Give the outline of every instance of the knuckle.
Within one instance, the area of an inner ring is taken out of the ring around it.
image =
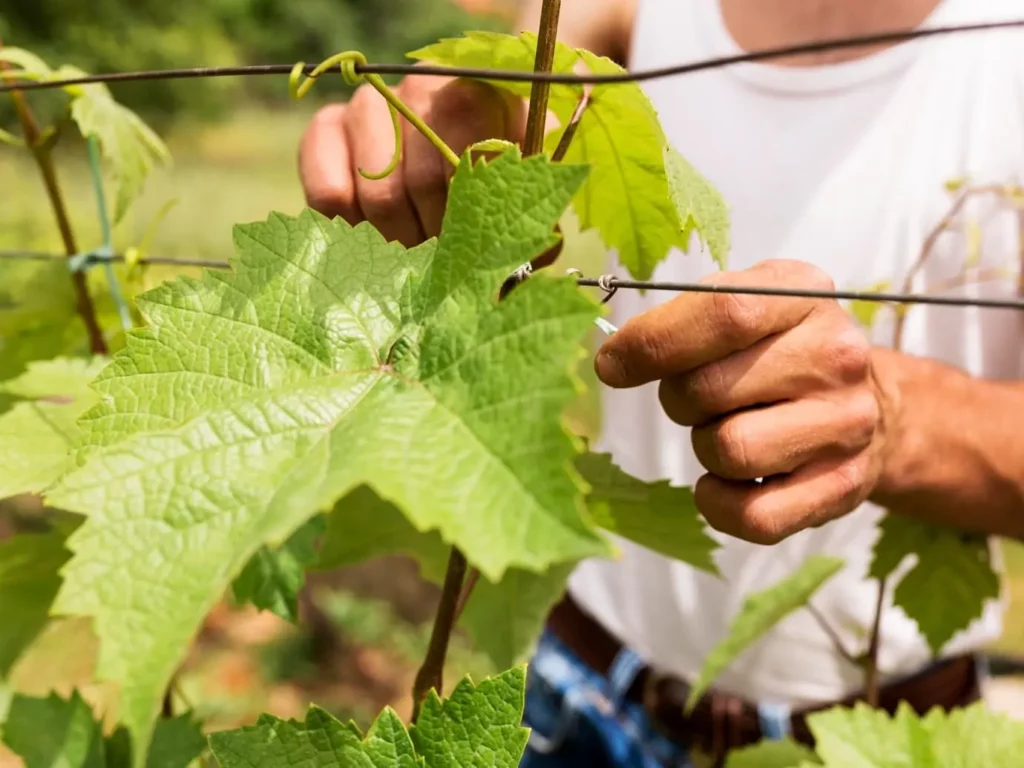
[[[712,307],[719,330],[732,341],[741,343],[752,337],[757,336],[765,318],[765,309],[763,300],[759,296],[728,293],[715,293],[713,297]]]
[[[844,462],[838,465],[833,472],[835,483],[836,502],[841,506],[840,514],[849,511],[860,502],[864,494],[867,477],[867,464],[863,459]]]
[[[486,83],[463,79],[458,79],[449,83],[437,91],[425,116],[426,120],[437,132],[450,141],[454,141],[453,149],[460,154],[474,141],[492,138],[505,138],[507,118],[506,102],[498,90]]]
[[[712,449],[719,464],[731,474],[742,476],[749,475],[752,469],[749,431],[740,418],[734,417],[725,420],[717,427],[711,431]]]
[[[750,498],[740,511],[740,517],[741,537],[752,543],[764,546],[771,546],[779,543],[787,537],[788,533],[784,518],[775,507],[767,503],[763,496],[754,495]]]
[[[869,374],[871,366],[871,347],[866,337],[855,326],[849,325],[843,331],[830,337],[825,350],[825,362],[841,383],[854,384],[863,381]]]
[[[873,438],[880,422],[880,408],[876,397],[869,391],[857,391],[847,404],[848,426],[849,433],[853,438],[858,448],[862,448],[869,444]]]

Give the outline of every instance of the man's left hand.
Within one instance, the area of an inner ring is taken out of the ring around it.
[[[659,400],[669,419],[692,428],[692,444],[697,457],[707,472],[695,485],[696,503],[710,525],[722,532],[757,543],[773,544],[805,528],[820,525],[855,509],[872,491],[881,471],[885,442],[883,398],[872,372],[872,346],[849,314],[834,300],[719,293],[687,293],[631,319],[602,345],[595,362],[598,378],[613,388],[630,388],[659,380]],[[719,285],[834,290],[832,279],[813,266],[796,261],[765,261],[747,270],[715,274],[703,282]]]

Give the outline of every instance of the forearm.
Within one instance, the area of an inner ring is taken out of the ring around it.
[[[1024,425],[1017,420],[1024,417],[1024,383],[979,380],[947,365],[879,348],[873,353],[873,365],[883,402],[885,445],[881,478],[870,499],[896,513],[977,532],[1024,539]]]

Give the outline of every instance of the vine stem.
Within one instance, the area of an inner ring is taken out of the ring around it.
[[[39,169],[51,205],[67,256],[70,257],[79,253],[53,161],[52,148],[40,141],[41,133],[29,105],[20,91],[12,90],[10,94],[21,125],[26,144],[32,154]],[[89,338],[91,353],[101,355],[107,354],[108,348],[98,321],[84,271],[70,274],[76,295],[77,310],[83,321]],[[7,62],[0,62],[0,71],[4,72],[4,80],[10,82]]]
[[[450,554],[442,591],[425,658],[415,678],[413,690],[413,708],[412,722],[415,723],[418,719],[423,701],[431,689],[441,695],[443,684],[443,669],[459,603],[467,567],[466,557],[454,546]]]
[[[879,687],[878,683],[879,673],[878,659],[880,644],[880,630],[884,605],[884,600],[887,578],[881,578],[878,585],[878,597],[876,603],[873,623],[865,661],[865,695],[866,703],[873,708],[877,708],[879,703]]]
[[[532,86],[523,150],[525,156],[537,154],[542,150],[550,88],[550,82],[535,81]],[[534,69],[535,72],[551,72],[555,55],[558,23],[560,12],[561,0],[543,0]]]

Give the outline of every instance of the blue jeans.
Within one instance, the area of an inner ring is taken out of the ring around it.
[[[606,677],[591,669],[554,636],[545,631],[529,666],[524,724],[532,729],[530,740],[519,768],[694,768],[684,747],[666,739],[655,731],[640,704],[626,700],[625,695],[643,663],[629,650],[620,653]]]

